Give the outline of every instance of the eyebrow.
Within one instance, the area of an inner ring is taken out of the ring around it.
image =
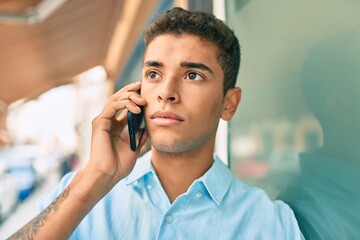
[[[142,65],[146,66],[155,67],[162,67],[164,66],[163,63],[155,61],[147,61]]]
[[[192,68],[204,70],[208,71],[210,73],[215,76],[215,74],[213,70],[209,67],[201,63],[189,62],[182,62],[180,65],[183,67],[188,68]]]

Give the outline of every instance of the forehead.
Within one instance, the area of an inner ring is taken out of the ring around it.
[[[182,58],[182,60],[205,61],[210,62],[217,63],[218,47],[214,44],[195,35],[189,34],[182,34],[178,35],[172,34],[161,34],[152,40],[148,45],[145,52],[144,57],[144,62],[148,60],[154,60],[154,58],[165,59],[170,59]]]

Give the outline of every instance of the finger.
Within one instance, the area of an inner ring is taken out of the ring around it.
[[[140,106],[144,106],[146,103],[145,99],[135,92],[135,91],[140,89],[141,85],[141,82],[137,82],[128,85],[123,88],[111,96],[108,101],[99,117],[109,119],[114,118],[118,120],[119,112],[124,109],[127,109],[132,112],[137,114],[141,112]]]
[[[138,82],[131,83],[125,86],[121,89],[120,88],[120,92],[134,91],[139,90],[140,90],[141,86],[141,81],[136,81]]]
[[[119,115],[119,111],[126,109],[127,109],[132,112],[137,114],[141,112],[141,110],[139,106],[133,101],[129,99],[124,100],[112,101],[107,104],[100,115],[101,117],[105,118],[110,119]],[[136,101],[139,105],[144,103],[145,100],[141,100],[141,101],[136,100]]]
[[[126,109],[136,114],[137,114],[141,112],[141,108],[134,102],[131,100],[123,100],[119,101],[116,101],[112,103],[112,106],[116,109],[123,110],[121,109]]]
[[[135,92],[131,92],[130,94],[129,92],[128,99],[130,100],[136,104],[137,105],[142,106],[146,105],[146,101],[142,96]]]
[[[117,121],[121,121],[121,120],[126,118],[128,111],[127,109],[122,109],[124,110],[119,110],[116,115],[115,118]]]
[[[134,103],[138,105],[142,105],[142,106],[146,104],[146,102],[144,98],[142,96],[135,92],[125,92],[120,94],[119,94],[115,97],[113,96],[108,102],[110,103],[114,101],[119,101],[130,100],[134,102]]]
[[[116,122],[114,118],[111,131],[111,135],[118,136],[122,135],[121,134],[121,132],[123,132],[126,127],[127,129],[127,120],[126,116],[128,111],[126,110],[124,110],[116,120]],[[127,132],[127,131],[128,130],[124,131]]]
[[[125,108],[125,104],[124,101],[118,101],[120,102],[112,101],[107,104],[106,105],[99,116],[99,117],[107,119],[111,119],[115,117],[119,111],[119,110],[123,110]]]
[[[136,106],[145,106],[146,104],[146,100],[140,95],[135,92],[125,92],[127,93],[122,93],[117,96],[117,98],[113,97],[108,101],[108,105],[112,104],[115,109],[121,110],[125,108],[128,108],[131,112],[136,113],[140,113],[141,109]]]
[[[135,91],[140,90],[141,86],[141,82],[137,82],[127,85],[119,90],[113,94],[111,98],[116,99],[120,98],[123,93],[130,92],[137,92]]]

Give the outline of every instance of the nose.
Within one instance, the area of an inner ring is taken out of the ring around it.
[[[168,79],[163,79],[158,96],[158,101],[160,102],[164,102],[168,103],[168,102],[172,103],[176,103],[180,101],[179,87],[177,82],[175,78],[166,78]]]

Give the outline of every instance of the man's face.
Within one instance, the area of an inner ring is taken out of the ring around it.
[[[146,99],[145,118],[152,145],[158,151],[175,153],[190,152],[204,146],[213,147],[213,141],[215,137],[218,122],[223,110],[223,82],[224,74],[217,60],[217,47],[209,42],[203,41],[194,35],[184,34],[177,36],[169,34],[164,34],[157,37],[149,44],[145,53],[142,74],[142,89],[141,95]]]

